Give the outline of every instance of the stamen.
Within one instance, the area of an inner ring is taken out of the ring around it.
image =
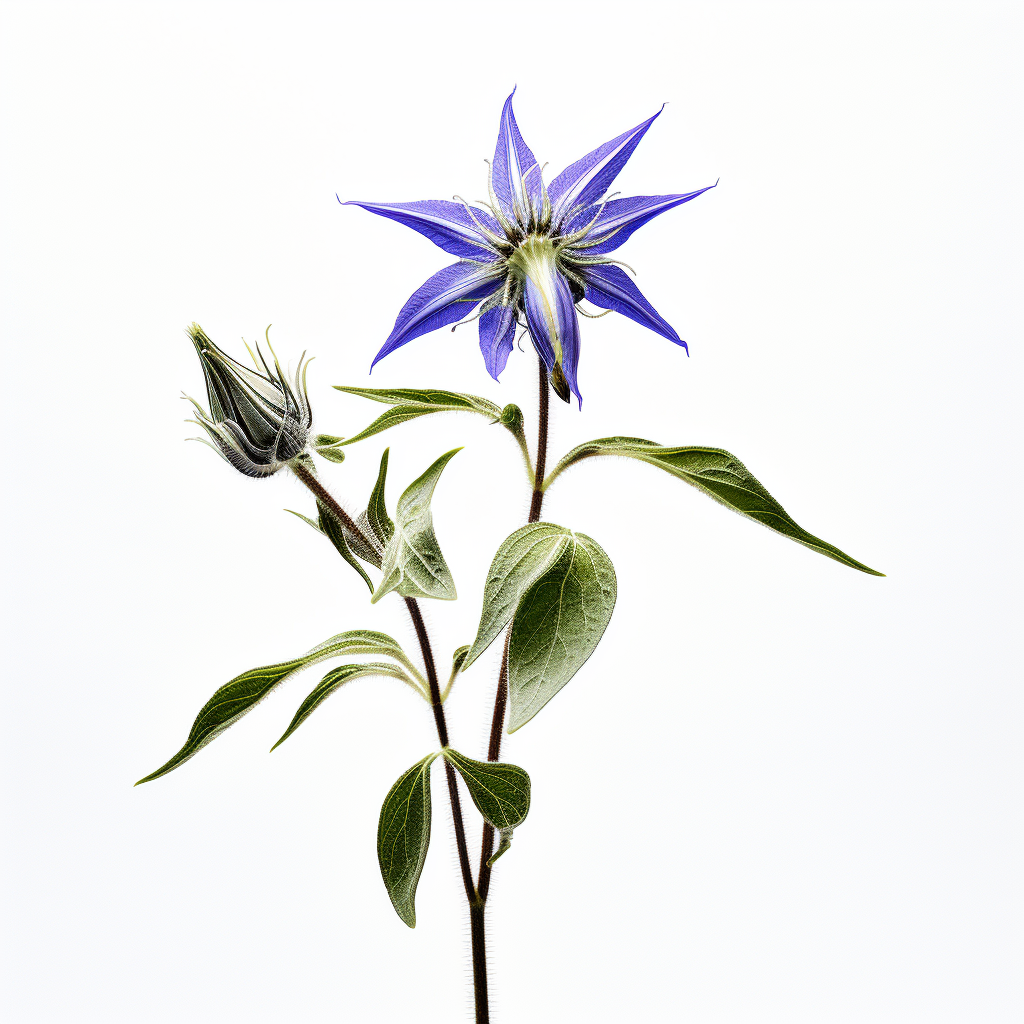
[[[597,319],[607,315],[613,310],[607,309],[602,312],[603,313],[595,314],[586,312],[578,303],[575,307],[579,314],[588,318]]]
[[[513,225],[509,222],[499,202],[493,187],[493,167],[490,160],[484,160],[488,167],[488,192],[491,200],[490,207],[491,211],[508,237],[510,241],[515,241],[514,235],[515,233]]]
[[[456,195],[452,198],[461,203],[477,228],[492,244],[503,246],[507,244],[507,240],[498,235],[484,225],[478,220],[472,207],[460,195]]]

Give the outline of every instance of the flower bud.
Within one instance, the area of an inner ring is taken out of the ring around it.
[[[209,413],[191,398],[198,413],[194,421],[206,431],[215,449],[233,466],[247,476],[262,477],[270,475],[303,453],[307,445],[312,419],[306,388],[305,377],[308,361],[301,357],[293,381],[289,383],[275,356],[272,368],[258,349],[253,358],[257,368],[253,370],[239,363],[217,347],[196,323],[187,332],[193,342],[204,371],[209,409]]]

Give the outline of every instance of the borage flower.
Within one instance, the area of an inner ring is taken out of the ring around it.
[[[404,203],[351,202],[373,213],[398,221],[421,233],[461,261],[436,273],[410,297],[371,366],[410,340],[462,319],[477,305],[480,346],[488,372],[497,381],[512,349],[517,325],[525,325],[548,371],[554,391],[567,402],[570,390],[581,400],[577,377],[580,344],[578,314],[583,298],[607,311],[617,311],[686,349],[686,345],[609,255],[638,228],[660,214],[698,196],[713,186],[683,194],[615,199],[604,194],[660,112],[573,163],[546,185],[536,158],[525,143],[514,119],[511,94],[503,108],[494,160],[489,169],[489,203],[474,207],[463,201],[432,200]]]

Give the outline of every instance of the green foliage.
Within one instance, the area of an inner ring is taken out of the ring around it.
[[[442,703],[447,699],[456,678],[463,666],[466,656],[470,650],[469,645],[465,645],[458,648],[453,654],[452,666],[449,679],[441,696]]]
[[[490,644],[511,619],[523,596],[536,579],[555,563],[571,542],[572,533],[561,526],[542,522],[529,524],[515,531],[502,542],[492,562],[485,581],[482,613],[476,637],[467,654],[462,666],[466,670]]]
[[[454,600],[457,596],[454,582],[434,534],[430,502],[435,486],[445,466],[460,449],[454,449],[439,458],[404,491],[397,504],[394,531],[384,551],[381,580],[371,598],[373,604],[394,589],[403,597]]]
[[[514,615],[509,647],[509,687],[510,709],[508,732],[514,732],[531,719],[572,677],[590,656],[601,638],[611,617],[616,598],[616,577],[611,561],[601,547],[589,536],[572,533],[569,542],[556,561],[532,583],[521,599]]]
[[[349,664],[338,666],[330,670],[302,703],[285,732],[270,750],[272,751],[282,744],[327,698],[345,683],[360,676],[375,675],[391,677],[404,681],[420,694],[425,700],[430,700],[418,683],[411,679],[401,667],[386,662],[372,662],[363,664]]]
[[[313,450],[329,461],[336,463],[344,462],[345,454],[341,449],[343,438],[334,435],[324,434],[317,434],[313,440]]]
[[[372,595],[374,587],[371,580],[356,557],[349,540],[357,540],[348,533],[324,504],[317,500],[318,518],[315,520],[291,509],[285,509],[328,538],[344,560],[354,568],[367,585]],[[358,548],[361,556],[373,564],[379,565],[380,556],[359,544]]]
[[[878,576],[884,575],[852,558],[834,546],[810,534],[798,525],[764,487],[735,456],[724,450],[700,446],[666,447],[644,439],[628,437],[608,437],[589,442],[570,451],[556,466],[544,482],[545,490],[567,468],[586,458],[605,455],[629,457],[651,464],[691,484],[720,503],[749,518],[824,555],[863,572]]]
[[[252,669],[237,676],[218,689],[200,711],[184,745],[171,759],[154,772],[140,780],[136,785],[156,779],[177,768],[251,710],[289,675],[317,662],[341,655],[371,654],[390,656],[410,670],[413,678],[425,685],[422,678],[398,643],[386,634],[364,630],[355,630],[336,635],[300,657],[286,662]]]
[[[391,901],[399,917],[411,928],[415,927],[416,919],[414,902],[416,890],[429,845],[431,822],[430,766],[439,753],[432,753],[408,769],[392,787],[383,803],[378,826],[377,847],[381,873]]]
[[[530,803],[530,778],[526,771],[515,765],[499,762],[484,762],[471,759],[448,746],[443,752],[444,756],[461,774],[476,806],[486,821],[500,831],[511,830],[519,826],[528,814]]]
[[[501,422],[502,409],[494,403],[481,397],[437,389],[375,389],[335,386],[337,390],[393,406],[357,435],[344,441],[344,445],[355,443],[414,418],[433,413],[448,411],[463,411],[474,412],[488,417],[493,422]]]
[[[366,519],[373,533],[382,545],[386,545],[394,533],[394,525],[388,514],[385,501],[385,484],[390,450],[388,447],[382,454],[379,471],[366,511]]]

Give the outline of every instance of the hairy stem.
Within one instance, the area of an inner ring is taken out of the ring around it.
[[[427,676],[431,705],[441,747],[449,746],[447,725],[429,636],[416,599],[403,598],[417,635]],[[461,871],[467,898],[471,908],[478,902],[470,864],[455,768],[445,759],[445,767]],[[307,468],[299,463],[292,463],[293,470],[298,477],[346,530],[350,531],[369,550],[375,550],[379,547],[370,541],[348,514]]]
[[[549,413],[549,388],[547,370],[543,361],[538,356],[539,388],[539,419],[537,453],[533,492],[528,523],[539,522],[544,494],[543,487],[548,441]],[[494,706],[487,757],[489,761],[499,761],[508,690],[508,664],[511,624],[506,633],[504,649]],[[494,827],[484,822],[481,853],[477,884],[477,891],[482,905],[487,899],[491,874],[490,860],[494,849]],[[481,905],[481,946],[483,942],[483,909]]]

